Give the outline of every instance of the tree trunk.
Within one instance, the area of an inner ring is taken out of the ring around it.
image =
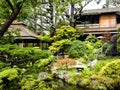
[[[19,3],[18,7],[17,5],[16,7],[9,17],[6,21],[1,27],[0,32],[0,39],[8,29],[9,27],[12,23],[17,17],[20,12],[22,5]]]
[[[71,18],[70,22],[70,26],[75,27],[75,22],[74,15],[74,11],[75,7],[74,9],[74,3],[71,2],[71,15],[70,16]]]

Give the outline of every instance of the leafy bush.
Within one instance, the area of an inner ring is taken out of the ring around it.
[[[68,47],[70,43],[70,40],[68,39],[62,39],[64,40],[57,41],[53,43],[52,44],[49,48],[52,53],[54,54],[58,54],[58,53],[67,51]]]
[[[1,70],[1,69],[5,67],[5,63],[1,61],[0,62],[0,72]]]
[[[57,30],[54,37],[53,36],[54,41],[58,41],[64,39],[75,40],[77,36],[76,33],[76,29],[72,28],[74,27],[68,26],[63,26],[58,30]]]
[[[33,64],[35,61],[40,59],[47,58],[52,55],[51,54],[49,51],[45,50],[41,50],[33,48],[21,48],[15,45],[3,45],[5,46],[1,46],[0,49],[0,59],[4,62],[10,64],[11,67],[13,67],[13,65],[16,65],[20,67],[27,67],[25,66],[31,63]]]
[[[61,20],[54,26],[58,29],[59,29],[63,26],[68,26],[69,24],[69,23],[63,20]]]
[[[37,70],[39,70],[39,73],[41,71],[45,71],[50,70],[50,69],[49,65],[56,59],[52,56],[50,57],[49,57],[45,59],[41,59],[36,61],[33,67],[34,68]]]
[[[94,43],[94,48],[97,49],[101,48],[102,46],[103,45],[101,40],[98,40],[98,41]]]
[[[97,36],[96,38],[95,36],[90,34],[90,36],[89,34],[85,40],[86,41],[93,43],[97,42],[98,38],[97,40]]]
[[[76,40],[72,42],[71,43],[70,47],[68,53],[68,54],[70,58],[78,58],[82,56],[84,56],[85,52],[86,54],[87,47],[82,41]]]
[[[42,36],[38,36],[38,38],[42,41],[48,42],[52,41],[52,39],[49,35],[46,35]]]
[[[102,47],[102,52],[103,54],[107,54],[111,49],[113,45],[109,43],[104,43]]]
[[[95,77],[91,79],[89,85],[88,84],[85,88],[88,90],[116,90],[114,89],[113,89],[112,85],[111,87],[112,80],[108,78],[104,77]]]
[[[20,81],[22,73],[20,69],[16,68],[12,68],[12,69],[5,70],[1,72],[0,73],[0,89],[3,90],[17,90],[21,87],[20,86],[18,82]]]
[[[41,80],[38,80],[34,79],[32,75],[27,75],[23,77],[20,83],[21,89],[19,90],[57,90],[58,85],[55,83],[53,83],[49,81],[47,83]]]
[[[24,64],[22,63],[26,64],[24,63],[28,64],[32,62],[33,63],[37,60],[45,58],[47,58],[51,55],[49,51],[45,50],[42,50],[30,48],[21,48],[17,49],[11,50],[11,57],[12,55],[11,59],[15,62],[13,63],[18,66],[20,64]]]
[[[119,79],[120,81],[120,59],[116,60],[110,62],[102,68],[100,72],[99,73],[100,76],[103,76],[108,77],[114,79]]]

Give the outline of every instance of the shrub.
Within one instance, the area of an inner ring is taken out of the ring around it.
[[[54,37],[53,36],[54,41],[58,41],[64,39],[75,40],[77,36],[76,33],[76,29],[72,28],[74,27],[68,26],[63,26],[58,30],[57,30]]]
[[[8,69],[1,72],[0,73],[0,89],[3,90],[17,90],[21,87],[20,86],[18,82],[20,81],[22,73],[20,69],[16,68],[11,68],[13,69]]]
[[[112,80],[108,78],[104,77],[95,77],[91,79],[89,85],[85,87],[86,89],[87,90],[114,90],[112,86],[111,87]]]
[[[94,48],[97,49],[101,48],[102,46],[102,42],[103,41],[99,40],[98,41],[94,43]]]
[[[55,83],[53,83],[48,81],[47,83],[41,80],[37,80],[35,79],[30,75],[28,75],[23,78],[22,79],[20,83],[21,87],[21,89],[19,90],[57,90],[58,85]]]
[[[0,72],[1,70],[1,69],[5,67],[5,63],[1,61],[0,62]]]
[[[117,40],[117,50],[119,54],[120,52],[120,35]]]
[[[49,35],[46,35],[42,36],[38,36],[38,37],[41,41],[50,42],[52,41],[52,39]]]
[[[102,47],[102,53],[107,55],[107,54],[111,49],[113,46],[112,44],[108,43],[104,43]]]
[[[82,56],[84,56],[85,52],[86,54],[87,47],[82,41],[76,40],[72,42],[71,43],[70,47],[68,53],[68,54],[70,58],[78,58]]]
[[[41,59],[36,61],[34,64],[33,68],[34,68],[39,71],[47,71],[51,69],[50,66],[50,64],[56,59],[52,56],[50,57],[49,57],[45,59]]]
[[[119,60],[115,60],[110,62],[102,68],[100,72],[99,73],[100,76],[103,76],[108,77],[114,79],[120,79],[120,60],[118,59]]]
[[[69,66],[74,65],[75,65],[76,61],[74,59],[70,58],[62,58],[64,59],[57,60],[57,61],[56,63],[58,67],[62,67],[66,69],[68,69]]]
[[[96,38],[95,36],[90,34],[90,36],[89,34],[85,40],[86,41],[93,43],[97,42],[98,38],[97,40],[97,36]]]
[[[64,40],[57,41],[53,43],[52,44],[49,48],[52,53],[54,54],[58,54],[58,53],[67,51],[68,47],[69,47],[70,41],[69,39],[62,39]]]
[[[0,56],[1,61],[2,61],[8,64],[12,67],[15,65],[16,65],[20,67],[27,67],[25,66],[31,63],[33,64],[35,61],[40,59],[47,58],[52,55],[51,54],[50,52],[46,50],[43,50],[32,48],[27,47],[29,48],[21,48],[15,45],[8,45],[10,44],[2,46],[0,48],[0,52],[1,58]]]

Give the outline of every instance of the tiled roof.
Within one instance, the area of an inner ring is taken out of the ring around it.
[[[92,15],[96,14],[109,13],[116,12],[120,12],[120,7],[116,8],[109,8],[97,9],[88,10],[84,10],[82,13],[82,15]]]

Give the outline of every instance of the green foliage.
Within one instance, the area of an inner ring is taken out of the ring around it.
[[[69,57],[74,58],[78,58],[84,56],[85,52],[86,54],[87,47],[84,42],[76,40],[72,42],[71,43],[68,53],[69,55]]]
[[[17,68],[10,68],[12,69],[5,70],[1,72],[0,73],[0,89],[3,90],[16,90],[20,88],[20,86],[18,82],[19,82],[22,74],[21,70]]]
[[[97,40],[97,36],[96,38],[95,36],[90,34],[90,36],[89,34],[85,40],[86,41],[93,43],[97,42],[98,38]]]
[[[98,49],[102,47],[102,42],[103,41],[99,40],[92,45],[94,45],[94,49]]]
[[[72,72],[70,75],[70,79],[68,81],[69,85],[70,84],[76,85],[78,83],[76,81],[80,79],[80,74],[76,74],[76,72]]]
[[[46,35],[42,36],[38,36],[38,38],[42,41],[48,42],[52,41],[52,39],[49,35]]]
[[[88,85],[89,85],[90,81],[90,79],[88,78],[83,79],[80,83],[80,86],[85,87]]]
[[[95,77],[94,79],[93,77],[91,81],[90,79],[90,82],[88,86],[84,88],[86,88],[88,90],[116,90],[114,89],[113,89],[111,84],[112,82],[112,80],[108,78],[104,77]]]
[[[14,31],[10,30],[6,32],[5,31],[5,36],[1,37],[0,40],[0,44],[5,44],[14,43],[14,35],[19,36],[20,36],[19,30]]]
[[[99,73],[100,76],[103,76],[108,77],[114,79],[119,79],[120,81],[120,59],[116,60],[110,62],[102,68],[100,72]]]
[[[57,30],[54,37],[53,36],[54,41],[58,41],[64,39],[75,40],[77,36],[76,36],[75,32],[76,34],[76,29],[72,28],[74,27],[68,26],[63,26],[58,30]]]
[[[95,73],[98,73],[102,68],[103,67],[109,62],[112,60],[107,59],[109,60],[102,60],[98,61],[94,68]]]
[[[25,66],[31,63],[33,64],[35,61],[40,59],[47,58],[52,55],[51,54],[49,51],[45,50],[43,50],[32,48],[26,47],[28,48],[21,48],[15,45],[11,45],[7,44],[8,45],[1,45],[0,49],[0,53],[1,57],[0,57],[3,62],[10,64],[11,68],[12,67],[15,65],[19,66],[20,67],[27,67]]]
[[[53,43],[52,44],[49,48],[50,50],[53,54],[58,54],[56,53],[67,51],[68,47],[70,43],[70,40],[68,39],[62,39],[64,40],[57,41]]]
[[[91,76],[95,73],[93,69],[92,71],[90,68],[86,68],[80,73],[80,77],[83,78],[90,78],[90,76]]]
[[[117,40],[117,50],[119,54],[120,52],[120,35]]]
[[[2,68],[3,69],[5,67],[5,63],[1,61],[0,62],[0,72]]]
[[[69,47],[68,47],[70,43],[70,41],[75,40],[77,36],[76,37],[76,33],[75,35],[76,31],[73,27],[69,26],[63,26],[58,30],[57,30],[53,38],[54,42],[52,44],[49,48],[53,54],[57,54],[61,52],[64,53],[62,52],[66,52]]]
[[[109,43],[104,43],[102,47],[102,52],[103,54],[107,54],[111,49],[113,45]]]
[[[30,13],[31,14],[33,7],[37,6],[34,4],[39,4],[37,3],[41,1],[40,0],[36,0],[32,1],[33,0],[25,1],[24,3],[24,0],[10,0],[11,6],[13,6],[13,10],[14,8],[15,10],[18,5],[18,4],[22,3],[21,4],[23,3],[23,8],[22,8],[20,13],[17,18],[19,20],[20,20],[26,19],[26,15],[27,17]],[[0,5],[0,12],[1,10],[0,15],[3,23],[8,17],[9,17],[12,12],[12,10],[10,6],[8,5],[7,1],[3,0],[1,0]]]
[[[57,89],[57,85],[51,82],[49,83],[47,83],[43,81],[34,79],[32,76],[28,75],[22,79],[20,83],[21,86],[21,90],[56,90]]]
[[[50,66],[49,65],[56,59],[52,56],[50,57],[49,57],[45,59],[41,59],[36,61],[33,67],[34,68],[40,72],[43,71],[49,71],[50,70]]]
[[[68,26],[70,24],[68,22],[61,20],[54,26],[58,29],[59,29],[63,26]]]

